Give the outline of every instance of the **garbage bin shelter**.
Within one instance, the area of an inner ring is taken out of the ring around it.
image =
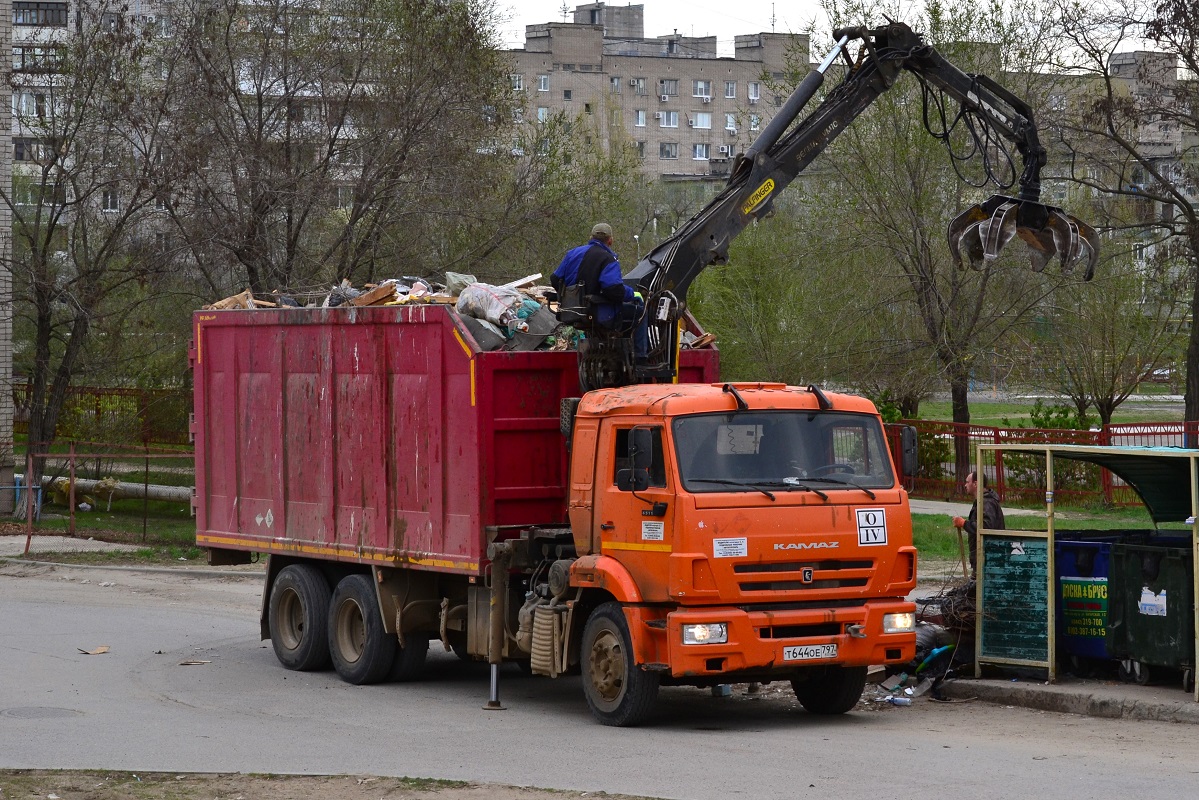
[[[1056,680],[1057,615],[1065,611],[1059,595],[1062,575],[1056,566],[1055,493],[1054,465],[1065,461],[1086,462],[1105,468],[1137,493],[1154,523],[1187,523],[1190,535],[1180,540],[1193,566],[1199,553],[1199,450],[1169,447],[1103,446],[1015,444],[979,444],[975,461],[981,471],[994,470],[1006,454],[1029,454],[1044,457],[1046,530],[992,529],[978,527],[979,560],[976,585],[976,644],[975,675],[981,676],[983,664],[1046,668],[1050,682]],[[1162,637],[1142,630],[1151,642],[1117,640],[1122,648],[1149,648],[1150,657],[1166,665],[1193,665],[1196,644],[1199,640],[1199,612],[1192,601],[1186,607],[1184,642],[1168,638],[1167,654],[1158,652]],[[1169,570],[1170,581],[1186,580],[1189,584],[1186,594],[1174,583],[1175,594],[1199,598],[1199,580],[1193,567],[1185,571]],[[977,503],[982,506],[983,481],[978,482]],[[1083,642],[1067,641],[1067,653]],[[1195,682],[1194,699],[1199,702],[1199,681]],[[1009,515],[1008,522],[1020,519]]]

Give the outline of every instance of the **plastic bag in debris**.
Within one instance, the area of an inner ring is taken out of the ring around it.
[[[517,290],[509,288],[480,283],[471,283],[462,289],[456,306],[457,312],[481,319],[486,320],[504,330],[508,329],[509,323],[517,319],[517,312],[521,305],[523,297]]]
[[[517,311],[517,316],[521,319],[528,319],[539,312],[543,307],[540,303],[535,300],[528,298],[524,298],[521,303]]]
[[[330,293],[325,299],[323,303],[323,307],[336,307],[344,304],[361,295],[362,291],[356,289],[349,285],[349,281],[343,281],[340,285],[333,287]]]
[[[463,289],[473,283],[477,283],[477,278],[473,275],[446,271],[446,292],[452,296],[460,295]]]

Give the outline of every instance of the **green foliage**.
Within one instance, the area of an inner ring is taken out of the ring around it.
[[[953,463],[953,443],[951,438],[930,432],[918,432],[918,475],[923,478],[940,479],[945,477],[948,473],[948,465]]]
[[[1040,429],[1062,429],[1085,430],[1089,429],[1089,421],[1084,417],[1080,416],[1076,408],[1064,404],[1056,403],[1046,404],[1042,398],[1037,398],[1029,410],[1030,424],[1024,425],[1019,421],[1013,422],[1007,418],[1003,418],[1003,426],[1012,428],[1025,427]]]
[[[1047,461],[1043,455],[1010,453],[1005,453],[1003,459],[1006,486],[1014,488],[1042,489],[1046,487],[1047,475]],[[1027,427],[1035,429],[1062,430],[1088,430],[1086,418],[1080,418],[1076,408],[1060,404],[1047,404],[1039,397],[1029,411],[1030,424],[1026,426],[1012,424],[1005,418],[1004,423],[1006,427]],[[1101,470],[1097,465],[1064,459],[1056,459],[1054,463],[1054,487],[1060,491],[1079,490],[1100,491]]]

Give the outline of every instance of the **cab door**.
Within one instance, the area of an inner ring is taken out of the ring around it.
[[[663,445],[664,433],[662,426],[606,421],[605,442],[597,460],[593,530],[599,534],[600,552],[621,562],[633,577],[646,601],[667,600],[668,560],[672,547],[675,498],[670,479],[671,473]]]

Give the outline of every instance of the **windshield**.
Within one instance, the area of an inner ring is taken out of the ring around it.
[[[683,486],[690,492],[821,490],[826,491],[889,488],[895,484],[882,426],[876,417],[860,414],[787,410],[783,411],[749,411],[681,417],[673,421],[672,430]]]

